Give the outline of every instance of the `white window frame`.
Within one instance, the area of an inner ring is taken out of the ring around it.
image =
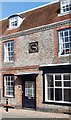
[[[14,41],[12,40],[10,41],[4,42],[4,62],[13,62],[14,60]],[[13,46],[12,47],[12,45],[13,45]]]
[[[16,17],[9,18],[9,28],[14,28],[18,26],[18,16],[14,16]]]
[[[11,76],[4,76],[4,97],[14,97],[14,76],[10,75]],[[7,94],[7,92],[13,93],[11,94]],[[13,79],[12,80],[12,78],[13,78]],[[13,85],[12,86],[12,84],[13,84]]]
[[[71,0],[61,0],[60,3],[61,10],[61,14],[65,14],[66,12],[66,14],[71,12],[71,5],[70,7],[71,3]]]
[[[64,86],[64,81],[71,81],[71,74],[69,73],[57,74],[58,73],[54,74],[45,74],[45,102],[51,102],[58,103],[62,103],[71,104],[71,102],[67,101],[64,101],[64,89],[71,89],[71,86],[67,87]],[[49,87],[54,89],[53,92],[54,95],[53,100],[49,100],[48,97],[48,87],[49,89],[48,84],[48,77],[46,76],[51,75],[53,76],[54,87]],[[63,100],[60,100],[56,101],[55,98],[55,90],[56,88],[60,88],[62,90],[62,97],[61,95],[62,99]],[[55,75],[61,75],[61,83],[62,84],[61,87],[60,86],[56,86],[55,83],[55,81],[60,81],[60,80],[55,80]],[[70,80],[64,80],[63,77],[65,75],[70,75]]]
[[[58,31],[58,48],[59,48],[58,52],[58,56],[71,55],[71,29],[69,28],[70,29],[65,29]],[[66,32],[68,35],[65,35]],[[62,37],[61,35],[62,33]],[[67,40],[66,41],[66,39],[67,39]],[[67,47],[68,46],[70,47]]]

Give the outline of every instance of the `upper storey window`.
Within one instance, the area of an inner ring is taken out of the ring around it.
[[[13,27],[18,25],[18,21],[17,17],[14,17],[10,19],[10,26]]]
[[[13,62],[14,60],[14,41],[12,39],[11,41],[5,42],[4,45],[4,62]]]
[[[58,35],[59,43],[58,49],[59,47],[59,52],[58,52],[60,57],[60,55],[64,55],[71,54],[71,28],[69,29],[65,29],[58,31]]]
[[[71,12],[71,0],[61,0],[60,5],[61,3],[61,13],[64,14],[62,13],[67,13]]]
[[[19,27],[23,20],[23,18],[21,16],[17,15],[13,15],[8,18],[9,22],[9,29],[13,29],[14,28]]]

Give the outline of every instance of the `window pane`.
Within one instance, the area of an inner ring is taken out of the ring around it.
[[[60,86],[61,88],[61,81],[55,81],[55,86]]]
[[[55,100],[58,101],[62,100],[62,89],[58,88],[55,88]]]
[[[63,37],[63,32],[61,32],[60,35],[60,37]]]
[[[70,29],[69,34],[71,37],[71,31]]]
[[[67,36],[68,36],[68,31],[64,32],[64,35]]]
[[[53,80],[53,76],[51,75],[49,76],[48,77],[48,87],[53,87],[54,85]]]
[[[64,87],[71,87],[71,81],[64,81]]]
[[[69,43],[65,43],[65,48],[69,48]]]
[[[55,75],[55,80],[61,80],[61,75]]]
[[[32,96],[32,89],[28,88],[28,96]]]
[[[64,89],[64,101],[67,101],[71,102],[71,89]]]
[[[67,37],[65,37],[65,42],[68,42],[69,40],[69,38]]]
[[[70,80],[70,75],[64,75],[63,78],[65,80]]]
[[[54,100],[54,89],[52,88],[48,88],[48,100]]]

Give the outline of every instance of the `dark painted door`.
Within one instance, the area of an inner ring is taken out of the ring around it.
[[[28,108],[34,108],[35,110],[35,81],[31,80],[32,81],[27,80],[23,82],[23,107]]]

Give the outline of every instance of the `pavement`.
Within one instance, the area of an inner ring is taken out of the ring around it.
[[[52,120],[71,120],[71,115],[67,114],[60,113],[56,113],[44,112],[31,110],[19,109],[13,109],[9,108],[7,113],[5,109],[6,108],[0,107],[0,120],[4,118],[45,118]],[[5,119],[5,120],[6,120],[7,119]]]

